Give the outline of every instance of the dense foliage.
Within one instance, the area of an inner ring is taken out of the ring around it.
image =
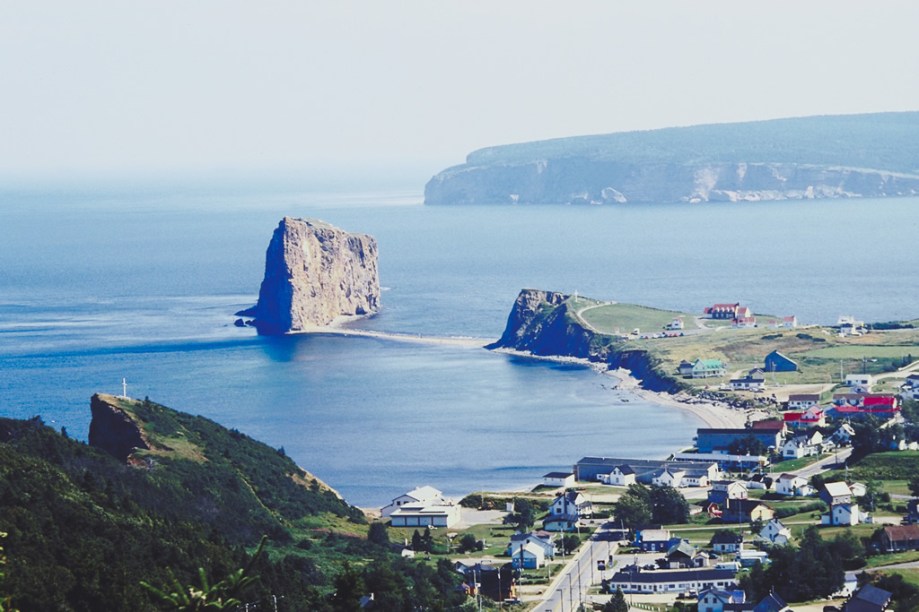
[[[648,487],[638,484],[634,484],[629,486],[625,493],[621,496],[615,507],[616,519],[620,521],[632,529],[638,529],[653,524],[666,524],[687,523],[689,515],[689,505],[685,498],[675,489],[669,486],[653,487]]]
[[[316,480],[312,481],[281,452],[205,419],[179,414],[148,403],[137,410],[157,436],[176,436],[187,443],[174,452],[160,450],[141,455],[142,467],[128,466],[103,452],[53,431],[36,418],[28,421],[0,419],[0,530],[9,534],[4,543],[7,560],[0,596],[9,594],[12,606],[24,610],[150,610],[161,605],[153,591],[141,587],[141,580],[167,596],[182,596],[180,585],[208,588],[224,598],[223,588],[252,560],[249,554],[264,533],[269,536],[269,553],[251,563],[251,576],[258,578],[232,597],[267,610],[277,601],[278,610],[311,610],[356,609],[359,598],[368,592],[332,594],[342,563],[350,559],[359,566],[360,585],[376,589],[375,581],[394,573],[392,597],[435,610],[455,600],[458,575],[404,561],[391,550],[384,526],[368,529],[361,514]]]
[[[773,590],[787,601],[806,601],[830,596],[841,588],[844,582],[845,569],[864,563],[864,549],[860,542],[849,534],[843,534],[830,541],[824,541],[815,527],[810,527],[805,532],[798,547],[788,546],[774,547],[770,552],[771,563],[765,568],[758,564],[748,573],[741,577],[739,584],[753,601],[760,600]]]

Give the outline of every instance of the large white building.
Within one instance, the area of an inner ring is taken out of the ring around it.
[[[382,517],[390,517],[392,527],[450,527],[460,522],[461,518],[461,507],[450,500],[445,499],[440,491],[430,486],[424,486],[412,490],[393,499],[389,505],[381,509]]]

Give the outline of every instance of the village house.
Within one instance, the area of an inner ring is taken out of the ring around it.
[[[813,427],[824,427],[826,423],[825,413],[823,409],[817,406],[812,406],[803,411],[791,411],[783,413],[783,419],[787,427],[794,429],[803,429]]]
[[[865,584],[857,591],[852,596],[843,606],[843,612],[883,612],[888,609],[892,599],[893,594],[890,592],[870,584]]]
[[[609,588],[613,591],[620,589],[625,593],[658,593],[696,591],[710,588],[727,589],[735,586],[734,580],[735,572],[727,569],[703,569],[639,571],[638,570],[617,572],[609,581]]]
[[[641,530],[636,533],[635,546],[639,548],[644,552],[656,552],[668,550],[671,544],[671,535],[669,530],[663,529],[648,529]]]
[[[497,566],[484,562],[467,565],[461,561],[454,564],[454,569],[463,576],[464,582],[468,594],[473,596],[479,593],[495,601],[501,602],[516,597],[516,583],[514,579],[515,570],[511,562]]]
[[[911,550],[919,550],[919,525],[913,524],[908,525],[886,526],[880,534],[880,545],[883,551],[890,553]]]
[[[792,315],[788,316],[784,316],[782,320],[782,327],[794,329],[798,327],[798,321],[796,315]]]
[[[791,531],[778,519],[773,518],[766,523],[760,531],[758,535],[761,539],[765,540],[772,544],[780,546],[788,544],[792,537]]]
[[[845,379],[845,385],[853,389],[857,393],[866,393],[870,392],[873,382],[873,377],[868,374],[848,374]]]
[[[728,499],[748,499],[748,490],[746,485],[742,482],[730,480],[719,480],[711,482],[711,488],[707,496],[708,503],[714,503],[720,506],[724,505]]]
[[[806,478],[794,474],[784,473],[775,481],[775,493],[788,496],[804,496],[813,495],[815,491]]]
[[[855,434],[854,429],[847,423],[843,423],[831,434],[830,439],[838,446],[845,446],[850,445]]]
[[[720,553],[735,553],[743,549],[744,538],[740,532],[722,530],[715,533],[710,541],[710,545],[715,552]]]
[[[765,389],[765,379],[760,375],[755,375],[749,374],[741,378],[731,379],[729,383],[731,390],[738,391],[761,391]]]
[[[429,504],[434,505],[447,503],[443,496],[442,492],[435,488],[430,486],[422,486],[414,489],[393,499],[391,503],[381,509],[381,516],[385,518],[390,516],[396,510],[406,504]]]
[[[663,327],[667,330],[670,331],[684,330],[684,322],[682,318],[677,317],[671,320],[672,321]]]
[[[752,612],[754,604],[746,602],[746,595],[744,591],[739,589],[729,590],[711,588],[700,591],[697,597],[698,602],[697,607],[698,612]]]
[[[580,518],[589,517],[592,512],[592,504],[584,495],[576,491],[566,491],[556,497],[549,507],[548,515],[553,518],[565,518],[575,522]]]
[[[745,523],[759,521],[768,521],[774,517],[774,511],[765,504],[758,500],[754,499],[748,499],[730,500],[729,498],[723,508],[721,518],[723,523]]]
[[[392,527],[451,527],[459,523],[461,519],[461,507],[452,501],[445,499],[440,491],[432,487],[424,486],[415,489],[394,499],[389,505],[381,509],[381,516],[390,518]]]
[[[805,410],[819,404],[820,398],[820,394],[790,394],[788,400],[788,409],[793,410]]]
[[[793,372],[799,369],[798,363],[787,356],[778,351],[771,351],[764,359],[764,371],[769,372]]]
[[[552,535],[546,532],[530,532],[528,533],[515,533],[510,538],[510,542],[505,552],[506,555],[513,557],[522,548],[527,545],[538,547],[542,549],[542,554],[544,559],[554,559],[556,552],[556,546],[552,539]]]
[[[796,436],[786,441],[782,448],[782,455],[786,460],[793,459],[797,459],[808,456],[815,456],[820,454],[823,437],[819,430],[816,429],[810,432]]]
[[[623,464],[612,469],[608,475],[598,475],[603,483],[611,485],[625,487],[636,483],[636,475],[634,470],[628,465]]]
[[[919,524],[919,499],[915,499],[908,500],[907,507],[907,513],[904,519],[906,523],[911,524]]]
[[[858,505],[852,502],[852,491],[848,484],[840,481],[840,482],[825,483],[820,496],[830,507],[828,513],[821,515],[821,524],[837,526],[842,525],[855,525],[861,522],[870,522],[870,518],[867,513],[860,512]]]
[[[738,315],[738,311],[740,308],[740,303],[735,303],[731,304],[727,303],[719,303],[704,309],[703,313],[707,318],[726,320],[733,319]]]
[[[516,569],[538,569],[545,566],[546,560],[544,549],[536,544],[528,543],[524,543],[516,549],[514,553],[511,557],[512,566]]]
[[[573,472],[549,472],[543,476],[543,485],[562,488],[569,488],[575,486],[575,478]]]
[[[739,329],[753,328],[757,327],[757,321],[755,316],[743,316],[735,317],[732,321],[732,327]]]
[[[665,558],[665,566],[670,569],[690,568],[695,566],[694,559],[696,556],[696,548],[690,544],[687,540],[679,539],[678,541],[671,544],[666,553]]]
[[[722,377],[726,375],[726,368],[724,362],[718,359],[697,359],[693,362],[682,361],[678,369],[681,376],[688,378],[699,379],[717,377]]]

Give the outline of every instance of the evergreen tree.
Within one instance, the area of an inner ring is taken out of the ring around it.
[[[620,587],[617,590],[606,604],[602,607],[602,612],[629,612],[629,606]]]
[[[370,524],[368,532],[368,542],[382,546],[388,546],[390,542],[387,529],[385,524],[380,522],[375,522]]]

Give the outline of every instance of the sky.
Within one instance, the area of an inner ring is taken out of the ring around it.
[[[423,181],[442,168],[463,162],[466,153],[485,146],[575,135],[804,115],[919,110],[919,45],[916,41],[919,3],[808,0],[757,2],[720,1],[512,0],[279,1],[189,0],[82,1],[4,0],[0,4],[0,182],[70,178],[186,176],[318,176],[330,173],[399,173]]]

